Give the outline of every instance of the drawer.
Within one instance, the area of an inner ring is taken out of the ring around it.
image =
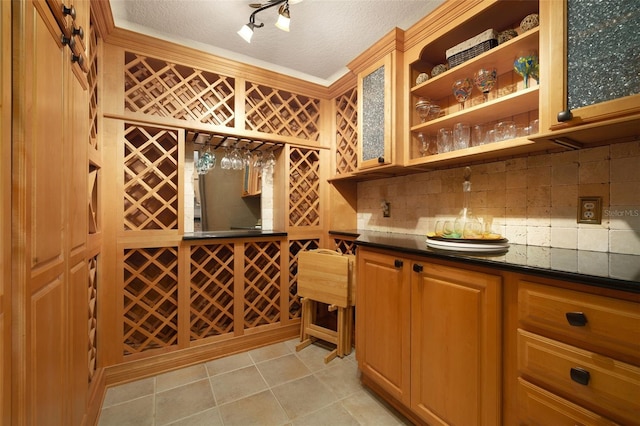
[[[640,368],[620,361],[555,341],[551,339],[519,329],[518,334],[518,367],[520,375],[529,380],[580,405],[587,407],[617,421],[633,423],[640,419]]]
[[[590,349],[610,355],[623,355],[623,359],[640,366],[640,304],[632,302],[539,284],[527,281],[520,281],[518,292],[518,314],[521,327],[544,333],[545,330],[585,344]]]
[[[572,403],[525,380],[518,378],[518,411],[519,425],[536,426],[575,426],[579,425],[590,426],[612,426],[618,424],[582,407]]]

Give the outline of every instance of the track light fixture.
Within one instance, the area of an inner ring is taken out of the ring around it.
[[[249,22],[242,27],[237,33],[247,42],[250,44],[254,29],[263,27],[264,23],[260,23],[256,24],[255,19],[257,13],[275,6],[280,5],[278,15],[278,19],[275,25],[278,28],[284,31],[289,31],[290,22],[289,3],[294,4],[299,2],[302,0],[271,0],[266,3],[262,4],[253,3],[249,5],[257,9],[250,15]]]

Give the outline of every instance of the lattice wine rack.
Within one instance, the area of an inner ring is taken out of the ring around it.
[[[88,234],[94,234],[99,231],[98,216],[98,175],[99,169],[90,163],[89,167],[88,180]]]
[[[140,112],[151,115],[225,126],[234,128],[235,79],[210,72],[126,52],[125,57],[125,111]]]
[[[88,260],[88,330],[89,334],[88,345],[88,372],[89,382],[92,380],[96,370],[97,364],[97,268],[98,260],[96,255]]]
[[[177,247],[163,247],[157,248],[125,249],[124,254],[124,298],[123,321],[123,350],[125,355],[135,354],[151,349],[168,347],[177,344],[178,332],[178,251]]]
[[[299,254],[301,251],[314,250],[319,248],[319,239],[312,239],[310,240],[290,240],[289,243],[289,318],[292,319],[301,317],[301,307],[300,298],[297,294],[298,259]]]
[[[336,250],[344,254],[348,254],[355,255],[356,253],[356,245],[354,240],[343,239],[339,238],[334,238],[334,242],[335,244]]]
[[[280,264],[280,241],[265,241],[263,242],[247,242],[245,246],[244,263],[244,328],[248,329],[267,324],[273,324],[280,321],[280,279],[281,275]]]
[[[87,79],[89,87],[89,91],[88,91],[90,100],[89,107],[89,111],[90,141],[89,139],[90,146],[97,150],[98,148],[98,90],[98,46],[98,36],[93,25],[91,24],[89,34],[89,71],[87,75]]]
[[[353,88],[342,95],[336,98],[336,161],[336,175],[347,174],[356,171],[357,167],[357,88]]]
[[[245,124],[246,130],[252,130],[284,136],[289,136],[312,141],[318,140],[319,134],[320,100],[292,93],[287,91],[279,90],[253,83],[247,81],[245,100]]]
[[[233,310],[234,294],[234,249],[233,244],[216,244],[216,245],[191,246],[190,293],[190,340],[193,341],[212,336],[222,335],[233,332],[234,320]]]
[[[178,228],[178,131],[131,125],[125,125],[124,190],[124,230],[150,230],[154,229],[169,230]]]
[[[290,151],[289,166],[289,226],[303,227],[320,226],[320,200],[319,193],[320,189],[319,168],[319,153],[317,150],[298,148],[292,147]]]

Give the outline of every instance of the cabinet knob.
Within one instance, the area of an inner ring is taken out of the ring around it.
[[[72,6],[68,7],[63,4],[62,7],[62,13],[65,15],[71,16],[72,20],[76,18],[76,11],[74,6]]]
[[[83,57],[80,55],[78,55],[72,54],[71,59],[71,61],[75,63],[76,62],[81,66],[83,63]]]
[[[380,162],[381,164],[385,162],[385,160],[383,156],[380,156],[380,158],[379,156],[377,160],[379,164]]]
[[[419,264],[413,264],[413,271],[419,273],[423,272],[423,265]]]
[[[560,122],[565,122],[571,120],[573,117],[572,112],[568,109],[558,113],[557,117],[557,121]]]
[[[572,367],[570,371],[570,376],[573,381],[582,385],[588,385],[588,384],[590,380],[590,375],[589,371],[586,370],[578,367]]]
[[[394,266],[397,268],[399,268],[403,266],[403,261],[398,259],[397,258],[394,262]]]
[[[571,326],[585,326],[587,323],[587,319],[584,313],[582,312],[567,312],[565,315],[568,322]]]
[[[72,47],[75,45],[75,41],[73,38],[69,38],[62,34],[61,37],[61,43],[64,45],[69,45],[67,46]]]
[[[72,34],[79,37],[81,39],[85,38],[84,37],[84,31],[82,27],[80,25],[78,28],[74,27],[72,30]]]

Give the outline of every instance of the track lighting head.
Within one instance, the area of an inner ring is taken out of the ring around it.
[[[289,32],[290,28],[290,17],[288,1],[284,3],[286,4],[280,5],[278,19],[275,25],[278,28],[284,31]]]
[[[250,44],[254,28],[259,28],[264,26],[263,22],[256,25],[255,20],[256,14],[262,11],[275,6],[280,5],[278,15],[278,19],[275,26],[280,29],[288,32],[290,27],[290,22],[289,3],[293,4],[298,3],[303,0],[269,0],[268,2],[263,4],[251,3],[250,6],[257,9],[250,16],[249,23],[244,25],[237,33],[246,41]]]

